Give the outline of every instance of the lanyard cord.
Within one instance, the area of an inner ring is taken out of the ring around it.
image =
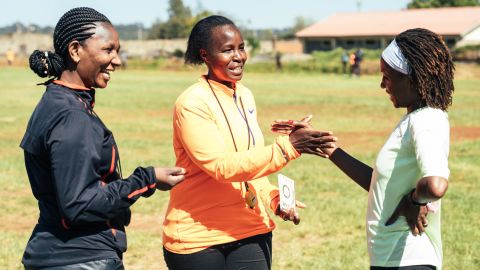
[[[206,80],[216,100],[220,107],[228,126],[232,140],[233,141],[236,152],[238,152],[238,148],[237,148],[234,136],[228,119],[223,108],[209,81],[207,76]],[[248,131],[248,143],[247,150],[249,150],[250,144],[250,130],[248,121],[246,115],[245,116],[241,115],[243,116],[247,125]],[[249,187],[247,181],[244,181],[244,186],[245,184],[246,191],[249,191]],[[240,96],[240,101],[243,111],[244,115],[245,113],[245,109],[244,111],[243,103],[241,98]],[[238,106],[237,107],[239,110]]]
[[[235,140],[233,134],[232,130],[227,117],[224,111],[223,107],[220,102],[211,85],[207,77],[206,79],[208,84],[213,94],[216,99],[216,100],[220,107],[226,121],[228,126],[233,143],[235,148],[236,152],[238,152],[238,148],[237,148]]]
[[[236,106],[240,114],[245,121],[247,126],[247,128],[249,135],[248,146],[250,146],[250,134],[251,136],[253,141],[253,145],[255,148],[255,139],[253,133],[253,132],[250,128],[247,116],[245,112],[244,106],[243,103],[241,95],[240,98],[239,96],[241,107],[242,107],[242,111],[240,111],[240,109],[237,103],[235,92],[233,95],[235,103]],[[242,113],[243,110],[243,115]]]
[[[100,118],[96,113],[88,102],[79,94],[74,90],[72,90],[73,94],[77,96],[86,106],[88,106],[89,111],[97,118],[103,127],[104,128],[107,130],[109,130]],[[117,168],[118,168],[117,172],[122,180],[123,178],[122,170],[121,166],[120,155],[118,152],[118,147],[115,148],[117,148],[116,151],[118,153],[118,157]],[[112,136],[113,138],[113,134],[112,132]],[[116,145],[112,146],[115,147],[115,146]],[[116,157],[111,157],[114,158]]]

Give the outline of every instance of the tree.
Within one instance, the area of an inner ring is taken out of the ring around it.
[[[192,21],[192,16],[190,8],[184,6],[182,0],[169,0],[169,19],[167,22],[167,38],[179,38],[188,36],[191,27]]]
[[[182,0],[169,0],[169,6],[168,13],[169,17],[166,22],[158,21],[153,24],[151,30],[149,34],[149,38],[156,38],[167,39],[182,38],[187,37],[192,25],[193,20],[190,8],[184,6]]]
[[[168,13],[169,17],[167,21],[164,22],[159,20],[153,24],[149,34],[149,39],[163,39],[186,38],[189,34],[194,24],[199,20],[206,17],[211,15],[212,13],[208,11],[204,10],[200,7],[197,12],[196,16],[192,16],[192,13],[189,7],[183,5],[183,0],[169,0],[169,6]]]
[[[471,6],[476,6],[480,5],[480,1],[478,0],[412,0],[407,6],[408,9],[430,8],[449,7]]]
[[[300,16],[298,17],[296,17],[295,20],[294,25],[288,29],[287,29],[286,33],[284,33],[279,37],[286,39],[291,39],[295,38],[295,34],[299,31],[303,29],[312,24],[312,19]]]

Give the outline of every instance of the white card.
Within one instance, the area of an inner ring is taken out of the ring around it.
[[[284,175],[280,174],[278,174],[279,196],[280,194],[280,210],[284,212],[288,212],[291,209],[295,210],[295,196],[294,181]]]

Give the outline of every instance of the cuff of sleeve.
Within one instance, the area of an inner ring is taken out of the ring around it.
[[[271,199],[270,200],[270,205],[269,205],[271,210],[273,211],[276,216],[277,214],[276,212],[279,206],[280,202],[279,192],[278,189],[274,189],[276,190],[272,190],[269,195]]]
[[[447,181],[448,179],[450,174],[450,170],[448,169],[444,170],[437,170],[429,172],[430,171],[425,172],[422,177],[426,177],[435,176],[445,178]]]
[[[281,151],[287,161],[287,162],[293,160],[297,158],[301,155],[293,146],[290,141],[288,136],[280,136],[276,138],[275,143],[279,146]]]
[[[144,194],[143,192],[142,197],[148,197],[155,193],[157,184],[156,176],[155,172],[154,167],[147,167],[146,169],[148,177],[147,178],[147,189],[148,189]]]

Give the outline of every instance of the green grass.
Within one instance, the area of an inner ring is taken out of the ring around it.
[[[269,131],[270,121],[280,118],[300,118],[308,114],[314,114],[313,124],[316,128],[334,131],[339,136],[341,146],[360,159],[371,164],[389,132],[405,111],[394,110],[385,92],[379,88],[380,78],[376,76],[357,79],[325,74],[257,74],[247,71],[243,81],[255,94],[259,115],[259,121],[268,143],[272,142],[274,137]],[[298,227],[275,218],[278,227],[274,232],[273,269],[368,269],[364,222],[368,196],[327,160],[305,155],[291,164],[281,172],[296,180],[297,197],[309,206],[301,212],[302,222]],[[96,110],[115,135],[120,149],[124,174],[129,174],[137,165],[173,166],[171,110],[176,97],[200,76],[199,70],[172,72],[149,70],[129,70],[115,73],[109,87],[97,91]],[[453,106],[449,111],[452,134],[450,161],[451,185],[443,203],[443,221],[444,269],[478,269],[480,265],[480,212],[477,204],[480,200],[480,172],[478,168],[480,151],[480,79],[457,80]],[[21,255],[38,215],[36,201],[32,196],[23,162],[23,153],[18,146],[31,113],[42,94],[44,87],[34,85],[42,81],[29,70],[21,68],[0,68],[0,194],[2,198],[0,202],[0,269],[21,269]],[[141,200],[133,206],[132,225],[128,228],[129,249],[125,255],[125,263],[128,269],[164,269],[161,242],[161,225],[169,194],[159,192],[150,198]],[[270,180],[276,183],[276,174]]]

